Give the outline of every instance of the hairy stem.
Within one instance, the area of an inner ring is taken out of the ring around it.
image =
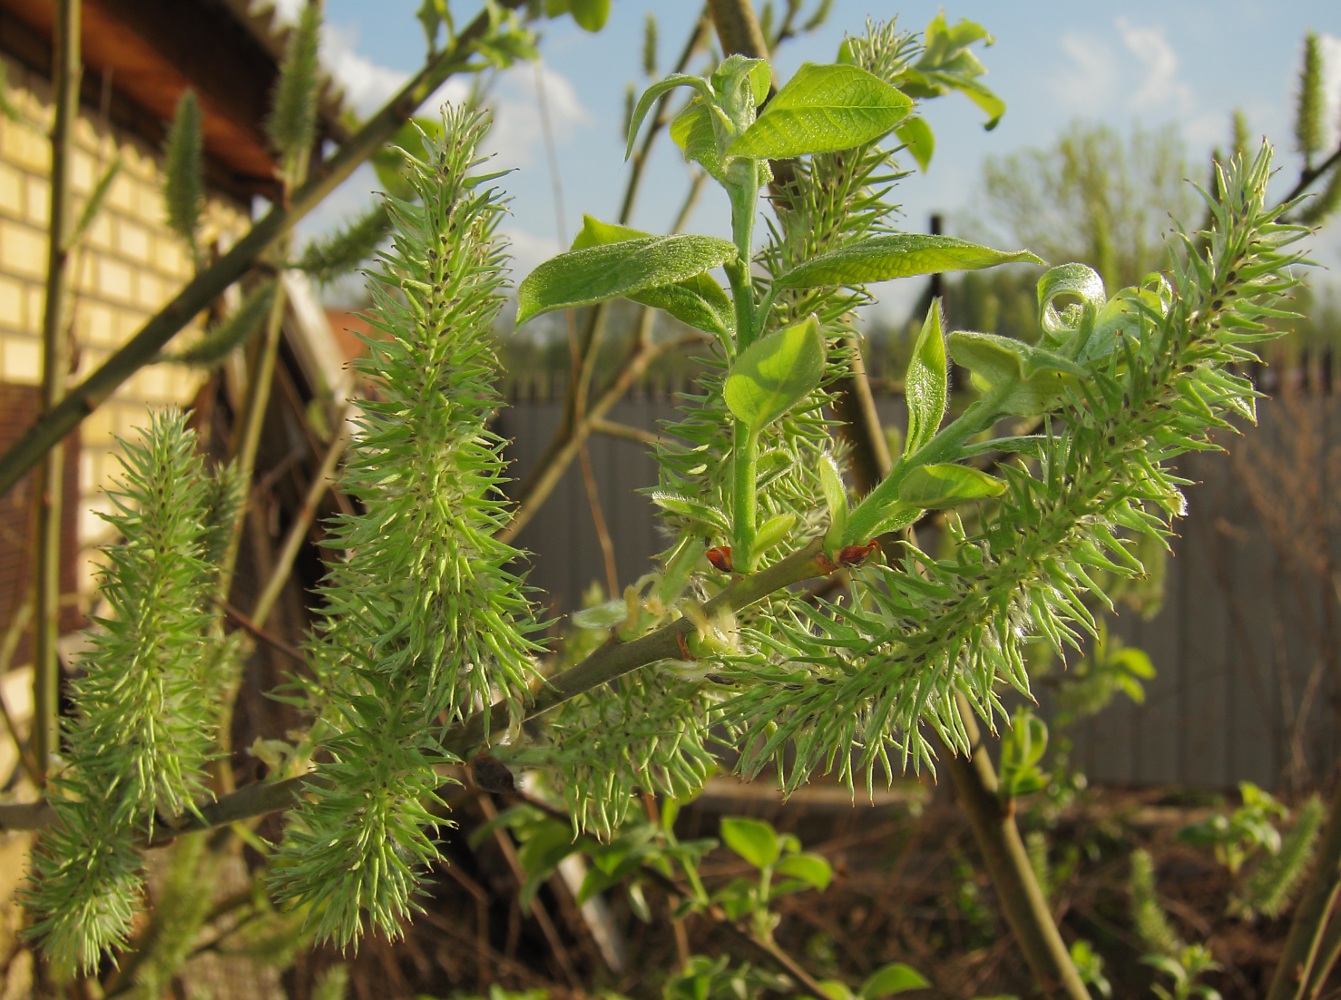
[[[736,572],[749,573],[753,568],[753,545],[757,530],[757,465],[758,435],[750,430],[743,422],[737,420],[733,429],[733,524],[734,530],[732,559]]]

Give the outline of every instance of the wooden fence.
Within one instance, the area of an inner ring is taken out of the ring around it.
[[[1246,779],[1272,789],[1320,782],[1341,752],[1341,674],[1338,670],[1341,503],[1341,398],[1300,392],[1280,401],[1262,401],[1259,426],[1222,441],[1231,453],[1194,454],[1182,463],[1189,509],[1168,562],[1164,606],[1151,620],[1123,611],[1112,624],[1112,634],[1150,654],[1158,672],[1141,707],[1117,697],[1107,710],[1073,727],[1074,760],[1094,782],[1128,785],[1177,785],[1222,790]],[[555,614],[578,607],[588,586],[607,577],[580,468],[575,463],[517,543],[534,554],[530,581],[548,595]],[[645,443],[598,433],[589,440],[593,477],[617,561],[617,578],[624,585],[648,570],[651,558],[666,546],[651,504],[639,490],[656,484],[656,468]],[[553,436],[563,404],[551,397],[522,399],[501,413],[498,430],[509,439],[513,476],[524,480]],[[665,393],[624,400],[607,417],[613,423],[654,432],[675,410]],[[902,421],[902,401],[878,399],[882,420]]]

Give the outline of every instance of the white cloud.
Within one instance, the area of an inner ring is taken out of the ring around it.
[[[292,24],[297,21],[302,9],[306,4],[307,0],[269,0],[268,3],[253,4],[254,7],[272,6],[285,23]]]
[[[1059,40],[1063,60],[1049,82],[1049,87],[1058,103],[1068,111],[1092,119],[1101,119],[1122,111],[1147,115],[1161,111],[1188,118],[1197,110],[1192,88],[1179,75],[1180,61],[1163,28],[1137,25],[1122,17],[1115,20],[1117,46],[1110,39],[1083,32],[1066,32]]]
[[[1324,97],[1325,101],[1323,145],[1325,151],[1336,147],[1341,129],[1341,37],[1329,34],[1322,34],[1319,40],[1324,62]]]
[[[1100,117],[1112,106],[1117,93],[1118,74],[1117,57],[1110,44],[1087,34],[1076,32],[1064,33],[1059,42],[1063,57],[1062,67],[1049,80],[1049,88],[1060,106],[1073,113],[1089,117]]]
[[[510,219],[508,224],[503,227],[505,234],[511,243],[510,252],[513,259],[511,267],[514,284],[519,282],[538,265],[566,249],[556,238],[537,235],[519,227],[516,219]]]
[[[581,127],[591,124],[595,117],[583,106],[570,80],[542,64],[520,63],[499,75],[489,101],[494,111],[494,123],[485,145],[498,156],[501,167],[529,167],[540,159],[543,143],[540,88],[543,87],[543,98],[555,144],[561,147],[571,142]]]
[[[1194,107],[1195,103],[1191,89],[1187,83],[1179,79],[1179,60],[1162,27],[1137,26],[1121,16],[1115,22],[1127,49],[1143,66],[1144,74],[1134,94],[1129,99],[1130,109],[1137,111],[1146,111],[1164,108],[1180,113],[1186,113]]]
[[[390,97],[403,86],[408,77],[404,72],[374,63],[356,51],[357,38],[353,31],[334,24],[325,24],[322,30],[320,50],[322,65],[343,88],[346,101],[361,118],[369,117],[383,106]]]

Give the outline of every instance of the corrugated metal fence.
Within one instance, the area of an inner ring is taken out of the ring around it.
[[[1262,402],[1259,427],[1222,441],[1231,452],[1188,455],[1179,472],[1194,484],[1186,489],[1189,510],[1167,568],[1166,595],[1161,613],[1146,622],[1133,612],[1120,614],[1112,633],[1149,653],[1158,671],[1142,707],[1118,697],[1107,710],[1073,729],[1074,760],[1095,782],[1228,788],[1243,779],[1272,788],[1321,780],[1341,752],[1338,595],[1341,591],[1337,541],[1341,540],[1341,456],[1341,398],[1300,392],[1286,400]],[[573,609],[592,582],[606,579],[603,560],[579,466],[575,464],[517,543],[534,554],[533,584],[549,595],[555,613]],[[637,490],[655,485],[657,472],[645,443],[599,433],[589,443],[594,478],[617,559],[618,579],[625,585],[649,569],[651,557],[665,546],[651,503]],[[513,475],[520,480],[533,468],[554,434],[563,406],[551,398],[519,400],[500,414],[499,431],[510,440]],[[653,432],[674,414],[673,399],[663,392],[626,399],[607,416],[610,422]],[[889,397],[876,401],[883,420],[902,421],[903,401]]]

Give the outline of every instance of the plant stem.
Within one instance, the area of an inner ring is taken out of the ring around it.
[[[63,396],[68,363],[67,292],[69,248],[66,244],[72,209],[71,174],[75,122],[77,118],[81,75],[81,0],[60,0],[57,12],[54,81],[56,107],[51,139],[52,167],[46,290],[43,324],[42,413],[49,414],[56,410]],[[49,760],[59,747],[59,697],[60,673],[57,644],[59,636],[62,502],[64,449],[57,437],[37,472],[34,495],[37,507],[35,592],[33,756],[36,760],[40,780],[44,780]]]
[[[942,754],[959,798],[970,819],[988,873],[1013,934],[1045,994],[1051,996],[1058,992],[1072,1000],[1089,1000],[1089,992],[1080,979],[1045,900],[1012,814],[1005,810],[997,794],[997,778],[971,711],[960,697],[959,711],[975,753],[968,759],[948,749]],[[848,413],[858,423],[847,430],[850,437],[869,442],[856,450],[866,452],[869,462],[852,466],[858,492],[872,491],[851,517],[870,503],[874,494],[892,480],[890,462],[874,407],[854,406]],[[977,432],[991,426],[999,402],[987,397],[977,402],[917,453],[919,460],[937,461]],[[863,384],[856,391],[869,395],[864,369],[854,369],[850,379]],[[866,540],[876,523],[859,536],[852,531],[849,519],[849,535]],[[976,405],[985,408],[970,419]]]
[[[484,10],[456,35],[455,41],[423,68],[343,146],[312,171],[311,178],[294,193],[288,205],[277,204],[214,265],[199,274],[125,344],[75,388],[55,408],[37,421],[0,459],[0,496],[8,492],[42,457],[141,367],[152,362],[170,339],[244,273],[264,253],[352,173],[354,169],[388,141],[421,104],[450,76],[468,66],[475,42],[490,29],[490,13]],[[499,5],[510,10],[522,6],[525,0],[499,0]]]
[[[1341,915],[1334,912],[1338,885],[1341,885],[1341,793],[1333,796],[1327,825],[1314,862],[1314,874],[1309,880],[1307,889],[1297,905],[1281,957],[1272,979],[1266,1000],[1293,1000],[1305,996],[1311,978],[1310,974],[1325,935],[1329,919],[1341,919]]]
[[[958,708],[974,751],[967,759],[952,752],[946,755],[946,765],[958,797],[970,819],[986,869],[996,891],[998,902],[1021,950],[1045,996],[1064,996],[1074,1000],[1089,1000],[1090,995],[1075,968],[1035,876],[1012,813],[1006,809],[997,794],[997,778],[971,709],[960,695]]]
[[[653,662],[683,657],[682,645],[695,628],[689,620],[681,617],[636,640],[621,643],[613,638],[581,662],[552,678],[526,711],[526,720],[538,717],[570,699]],[[326,780],[310,773],[279,782],[252,784],[158,827],[148,841],[151,847],[166,844],[181,834],[223,826],[292,807],[308,786],[323,787]],[[793,554],[753,575],[738,579],[702,607],[708,617],[723,609],[744,610],[787,586],[826,575],[831,571],[821,564],[822,540],[818,538]],[[510,722],[508,703],[500,702],[447,731],[442,740],[444,748],[463,759],[485,743],[486,733],[505,732]],[[32,805],[0,805],[0,831],[42,828],[54,819],[54,811],[44,803]]]
[[[245,405],[242,422],[236,429],[236,443],[233,450],[239,478],[243,486],[249,507],[256,459],[264,420],[268,407],[287,303],[284,281],[276,281],[275,292],[266,321],[264,337],[254,352],[248,371]],[[239,547],[246,519],[245,515],[238,517],[230,532],[228,542],[221,561],[218,595],[227,600],[232,585]],[[287,237],[278,241],[279,247],[287,247]]]
[[[1000,404],[1011,387],[1004,384],[971,404],[961,416],[945,427],[908,461],[900,460],[850,514],[842,544],[859,544],[870,540],[892,504],[897,502],[899,485],[912,468],[954,459],[965,442],[978,434],[990,429],[1001,417]]]
[[[753,545],[757,529],[757,465],[758,435],[738,419],[733,427],[733,526],[734,530],[732,559],[734,572],[752,573],[754,556]]]

